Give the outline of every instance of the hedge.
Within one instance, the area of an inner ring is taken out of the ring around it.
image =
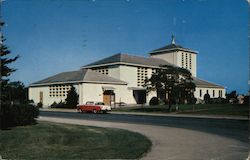
[[[36,119],[34,118],[37,118],[39,114],[39,110],[38,107],[35,106],[30,104],[10,105],[5,104],[1,106],[1,113],[0,111],[1,117],[1,129],[7,129],[10,127],[20,126],[34,124],[36,123]]]

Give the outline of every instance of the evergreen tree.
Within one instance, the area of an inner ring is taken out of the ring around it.
[[[206,104],[210,103],[211,101],[211,99],[209,93],[206,93],[204,96],[204,100]]]
[[[72,108],[76,108],[76,107],[78,103],[78,93],[77,95],[76,90],[74,86],[71,86],[71,88],[68,93],[67,96],[66,100],[65,98],[66,105],[67,107]]]
[[[2,34],[2,29],[4,25],[4,21],[3,23],[0,19],[0,46],[1,68],[1,76],[0,80],[1,94],[1,99],[0,104],[8,102],[8,96],[9,92],[8,91],[8,87],[7,87],[9,79],[8,78],[12,72],[16,71],[16,69],[12,68],[11,69],[8,65],[13,62],[17,60],[20,57],[18,56],[13,57],[15,58],[10,58],[8,57],[11,53],[6,45],[4,45],[5,40]]]

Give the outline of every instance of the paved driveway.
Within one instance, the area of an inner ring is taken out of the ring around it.
[[[60,123],[76,124],[83,125],[115,128],[124,129],[140,133],[148,137],[153,143],[152,150],[141,159],[148,160],[211,160],[243,160],[247,158],[249,148],[248,147],[248,143],[235,139],[193,130],[164,126],[160,126],[141,124],[135,124],[116,122],[109,122],[93,120],[89,120],[69,118],[51,117],[41,116],[38,120],[46,121],[50,121]]]

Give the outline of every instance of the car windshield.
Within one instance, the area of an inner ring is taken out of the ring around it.
[[[93,102],[86,102],[86,105],[93,105],[95,103]]]
[[[97,102],[96,105],[106,105],[102,102]]]

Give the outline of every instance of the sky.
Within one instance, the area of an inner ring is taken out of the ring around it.
[[[20,58],[10,66],[19,69],[10,76],[11,81],[21,80],[26,86],[32,83],[61,72],[77,70],[82,66],[120,52],[141,56],[148,57],[150,51],[164,46],[170,44],[172,33],[176,38],[176,43],[185,47],[199,52],[197,55],[197,74],[199,78],[225,86],[228,92],[236,89],[239,94],[244,94],[248,92],[249,54],[249,43],[248,38],[249,20],[249,6],[246,0],[40,0],[7,0],[3,2],[2,11],[3,20],[8,24],[4,27],[3,33],[6,39],[5,43],[11,51],[13,56],[20,55]]]

